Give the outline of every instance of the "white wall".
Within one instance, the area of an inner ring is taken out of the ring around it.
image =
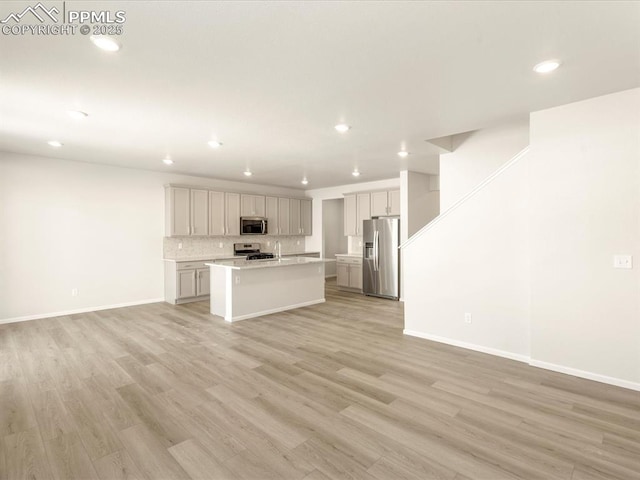
[[[400,188],[399,178],[385,180],[353,184],[318,189],[306,190],[305,195],[313,199],[313,227],[312,236],[306,237],[306,251],[322,251],[323,230],[322,225],[322,221],[323,217],[322,212],[322,200],[343,198],[343,194],[364,191],[386,189],[395,189]],[[325,256],[323,251],[322,257]]]
[[[470,348],[528,361],[533,365],[640,390],[640,220],[640,89],[633,89],[531,114],[531,152],[511,165],[460,206],[442,214],[440,218],[411,239],[403,251],[405,262],[405,325],[407,333]],[[633,254],[636,265],[630,270],[613,269],[613,254]],[[464,323],[464,312],[472,313],[472,324]]]
[[[348,248],[347,242],[347,238],[344,234],[344,199],[331,199],[329,200],[322,200],[323,206],[323,256],[332,261],[325,264],[325,276],[329,277],[336,275],[335,255],[346,252]]]
[[[84,310],[111,305],[161,300],[163,296],[164,183],[180,183],[205,186],[229,190],[303,196],[303,191],[122,168],[1,152],[0,160],[0,320],[39,316],[75,310]],[[77,287],[79,295],[73,298],[70,291]]]
[[[442,213],[484,180],[501,166],[529,144],[529,118],[519,120],[495,127],[456,135],[452,137],[454,152],[440,155],[440,204]]]
[[[405,317],[405,329],[407,333],[518,359],[527,358],[529,354],[528,279],[527,233],[525,212],[527,203],[526,164],[521,161],[456,210],[438,219],[438,223],[418,238],[414,237],[408,247],[403,249]],[[465,313],[472,313],[472,324],[465,323]]]
[[[531,240],[532,360],[640,383],[640,88],[535,113],[531,114],[531,132],[532,160],[529,174],[531,189]],[[630,270],[612,269],[614,253],[634,255],[634,268]]]
[[[408,236],[410,237],[432,220],[440,214],[440,192],[432,188],[434,184],[434,179],[438,177],[416,172],[408,172],[408,216],[407,220],[408,228]]]

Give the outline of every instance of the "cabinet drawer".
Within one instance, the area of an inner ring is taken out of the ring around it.
[[[361,265],[362,263],[362,258],[356,257],[337,257],[337,263],[348,264],[357,264]]]
[[[209,262],[178,262],[177,265],[177,270],[196,269],[205,268],[209,268],[204,264],[207,263],[211,263]]]

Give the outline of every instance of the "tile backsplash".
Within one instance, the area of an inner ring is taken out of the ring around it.
[[[201,257],[209,255],[233,255],[233,243],[260,243],[262,252],[272,252],[274,249],[275,241],[278,240],[281,242],[282,253],[300,252],[305,251],[305,236],[274,236],[266,235],[264,236],[253,236],[195,237],[164,237],[163,242],[163,257],[169,259],[175,259],[195,257]],[[182,249],[179,248],[179,244],[182,244]]]

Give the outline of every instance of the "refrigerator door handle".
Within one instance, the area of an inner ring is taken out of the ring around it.
[[[379,231],[375,230],[377,231],[374,231],[374,269],[375,271],[379,271]]]

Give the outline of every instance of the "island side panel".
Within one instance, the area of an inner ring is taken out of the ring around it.
[[[235,321],[313,304],[324,302],[324,263],[317,263],[269,268],[262,268],[233,270],[233,301],[231,321]]]
[[[227,297],[226,293],[230,290],[231,286],[226,284],[231,275],[230,270],[220,266],[210,265],[210,312],[214,315],[225,317],[227,309]]]

